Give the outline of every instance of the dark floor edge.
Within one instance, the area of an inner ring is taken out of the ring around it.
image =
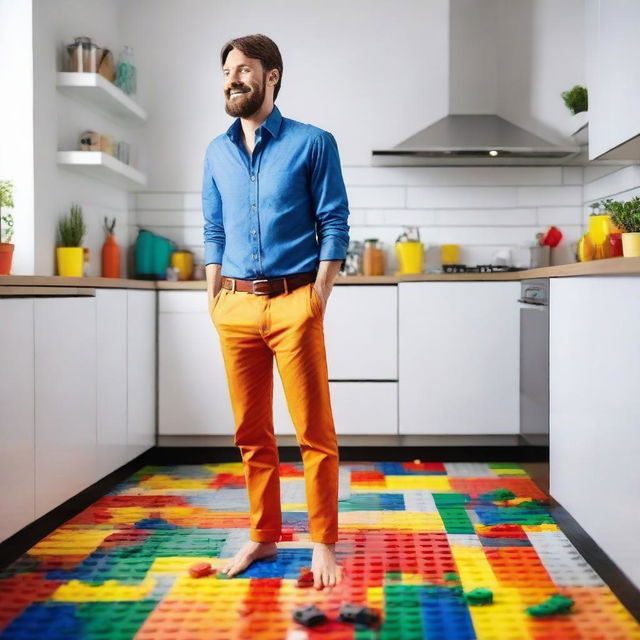
[[[340,462],[375,462],[412,461],[416,459],[427,462],[549,462],[549,446],[530,446],[524,447],[516,445],[498,446],[483,446],[420,446],[409,447],[397,446],[339,446]],[[200,464],[217,462],[242,461],[238,447],[157,447],[152,450],[153,464]],[[278,450],[280,462],[297,462],[302,461],[299,446],[279,446]]]
[[[28,525],[0,543],[0,568],[6,567],[25,553],[42,539],[69,520],[74,517],[109,492],[112,488],[132,475],[142,467],[151,463],[153,449],[150,449],[96,482]]]
[[[568,511],[552,498],[549,510],[551,515],[562,531],[586,561],[601,578],[636,620],[640,623],[640,589],[632,582],[571,515]]]

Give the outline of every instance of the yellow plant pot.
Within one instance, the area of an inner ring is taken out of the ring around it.
[[[64,276],[79,277],[83,276],[83,272],[84,252],[83,247],[57,247],[56,251],[58,271],[58,276]]]
[[[622,237],[623,253],[624,257],[640,257],[640,232],[631,232],[629,233],[622,233]]]
[[[396,250],[400,267],[399,274],[422,274],[424,258],[424,247],[423,243],[416,241],[406,241],[404,242],[396,242]]]

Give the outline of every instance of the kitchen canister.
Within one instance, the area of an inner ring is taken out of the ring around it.
[[[171,254],[171,267],[178,269],[178,280],[190,280],[193,273],[193,252],[186,250],[179,250],[181,251],[176,251]]]

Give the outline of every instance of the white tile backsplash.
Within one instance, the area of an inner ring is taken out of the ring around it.
[[[640,194],[640,166],[613,167],[596,165],[587,167],[343,167],[343,175],[347,186],[350,209],[350,236],[354,241],[377,236],[387,249],[387,273],[393,273],[397,268],[394,243],[406,225],[418,226],[427,250],[427,265],[439,265],[440,243],[461,243],[461,261],[467,264],[489,263],[498,250],[535,242],[535,234],[554,224],[560,228],[567,243],[577,240],[586,228],[590,202],[610,197],[626,199]],[[200,192],[149,192],[136,194],[136,224],[174,240],[180,247],[192,250],[198,263],[203,261],[203,223]]]

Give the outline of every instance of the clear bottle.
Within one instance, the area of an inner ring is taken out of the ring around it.
[[[119,57],[116,72],[115,84],[126,94],[132,96],[136,95],[137,91],[137,87],[136,68],[134,62],[133,48],[129,46],[124,46]]]

